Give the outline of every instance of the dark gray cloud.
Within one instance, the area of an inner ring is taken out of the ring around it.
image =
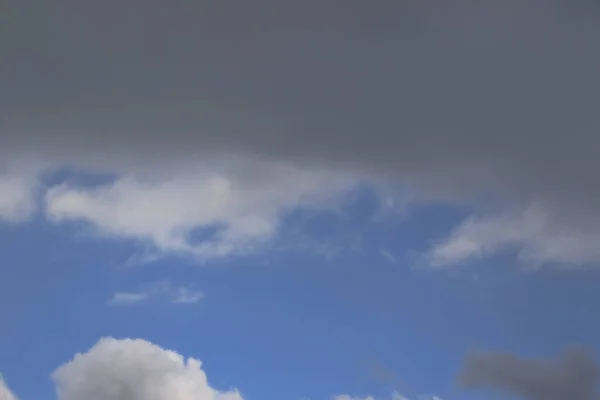
[[[567,222],[593,230],[600,219],[599,149],[600,54],[597,50],[600,21],[595,3],[587,1],[568,2],[563,0],[455,1],[311,1],[294,4],[270,1],[216,3],[178,0],[168,4],[154,0],[111,0],[100,2],[67,0],[58,2],[5,2],[0,19],[0,125],[5,159],[48,158],[64,161],[126,163],[133,165],[191,163],[221,154],[239,154],[372,173],[416,186],[423,192],[439,196],[495,193],[517,203],[538,201],[561,223]]]
[[[600,371],[589,353],[579,349],[564,350],[555,360],[537,360],[525,359],[506,353],[474,354],[468,357],[459,381],[467,388],[488,388],[493,389],[528,400],[591,400],[600,398],[597,385]]]

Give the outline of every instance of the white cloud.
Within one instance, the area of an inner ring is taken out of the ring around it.
[[[333,400],[374,400],[374,397],[372,396],[361,397],[355,396],[351,396],[347,394],[340,394],[342,395],[337,395],[333,397]]]
[[[0,174],[0,220],[5,220],[13,222],[18,222],[26,219],[35,211],[34,194],[34,190],[37,184],[36,179],[29,177],[7,174]]]
[[[286,210],[305,205],[315,206],[322,205],[348,188],[350,180],[338,175],[316,171],[300,170],[286,165],[249,162],[237,171],[213,171],[182,175],[168,179],[145,179],[138,176],[123,177],[114,182],[93,188],[84,188],[63,184],[52,187],[46,194],[46,215],[56,222],[71,220],[85,221],[95,226],[100,234],[144,240],[154,244],[158,250],[188,253],[202,259],[252,251],[273,237],[277,231],[281,215]],[[209,229],[216,228],[216,233],[196,243],[190,236],[195,229]],[[258,169],[258,174],[251,173]]]
[[[581,265],[600,261],[600,233],[599,229],[582,230],[581,227],[573,229],[567,224],[560,225],[554,222],[541,205],[535,204],[520,212],[507,213],[483,217],[472,217],[466,220],[452,232],[450,236],[433,247],[426,256],[433,266],[446,266],[490,255],[499,251],[510,249],[516,249],[519,259],[533,263],[553,263]]]
[[[220,391],[210,386],[200,361],[192,358],[185,359],[178,353],[162,348],[144,340],[103,338],[86,353],[78,354],[70,361],[56,370],[52,375],[56,385],[58,400],[115,400],[119,399],[138,400],[242,400],[241,394],[236,390]]]
[[[385,249],[380,249],[379,252],[381,256],[391,263],[396,263],[397,261],[397,260],[396,256],[392,254],[392,253]]]
[[[109,300],[107,304],[114,305],[129,305],[138,304],[149,300],[153,298],[161,298],[169,302],[176,304],[190,304],[197,303],[206,296],[203,292],[188,286],[180,286],[176,287],[165,281],[143,285],[137,290],[133,291],[116,291]]]
[[[346,394],[339,395],[333,396],[333,400],[383,400],[383,398],[377,397],[371,395],[363,397],[357,396],[353,396]],[[394,390],[389,397],[392,400],[410,400],[406,396]],[[438,397],[434,396],[421,396],[418,398],[425,400],[425,399],[430,400],[428,399],[435,400],[442,400]]]
[[[55,384],[57,400],[244,400],[238,389],[219,390],[211,386],[199,360],[194,358],[186,358],[172,350],[166,349],[142,339],[119,339],[108,337],[101,339],[86,352],[77,354],[70,360],[55,370],[51,376]],[[0,374],[0,400],[18,400],[6,386]],[[360,397],[344,394],[333,396],[332,400],[381,400],[373,396]],[[385,399],[396,400],[408,400],[404,395],[394,391]],[[441,400],[436,397],[429,397],[434,400]]]
[[[6,384],[0,373],[0,400],[18,400],[17,398],[11,391]]]
[[[140,292],[115,292],[109,302],[110,304],[117,305],[130,304],[134,304],[142,302],[148,298],[149,294]]]
[[[173,300],[174,303],[187,304],[196,303],[205,297],[204,293],[200,291],[193,290],[188,288],[178,288],[176,292],[176,296]]]

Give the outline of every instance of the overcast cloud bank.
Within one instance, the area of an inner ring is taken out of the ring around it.
[[[0,16],[2,56],[0,106],[1,157],[6,174],[0,180],[0,217],[20,221],[33,211],[30,196],[36,180],[22,180],[22,172],[68,165],[87,170],[116,172],[122,178],[102,188],[86,189],[63,185],[50,189],[45,198],[45,213],[56,222],[74,219],[88,221],[104,234],[141,237],[164,249],[190,251],[205,258],[247,250],[276,231],[278,212],[297,203],[300,195],[308,192],[318,199],[338,193],[339,181],[370,179],[411,188],[416,198],[472,204],[484,217],[470,221],[432,252],[435,263],[449,265],[470,257],[495,252],[509,244],[536,261],[575,264],[597,263],[600,232],[599,136],[600,64],[596,38],[600,35],[599,8],[589,1],[537,0],[426,2],[380,2],[375,5],[358,1],[305,3],[290,7],[268,0],[222,8],[180,0],[165,10],[157,1],[113,0],[96,3],[38,4],[25,8],[11,2]],[[206,226],[215,223],[225,225],[217,240],[191,249],[183,233],[192,226]],[[469,239],[472,230],[486,230],[495,225],[503,232],[482,242]],[[520,215],[533,206],[537,216]]]

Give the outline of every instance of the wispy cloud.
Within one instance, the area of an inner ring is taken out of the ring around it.
[[[333,400],[387,400],[388,397],[381,397],[367,396],[363,397],[359,396],[353,396],[346,394],[341,395],[333,396]],[[391,400],[410,400],[406,396],[394,390],[389,397]],[[443,400],[436,396],[418,396],[418,400]]]
[[[426,255],[430,264],[437,267],[449,266],[475,260],[505,250],[515,250],[519,259],[533,265],[550,263],[579,266],[593,263],[600,259],[600,229],[594,226],[583,233],[567,224],[558,224],[552,220],[546,209],[538,204],[534,204],[521,211],[496,215],[470,217],[453,230],[448,237],[436,244]]]
[[[185,303],[189,304],[192,303],[196,303],[201,300],[205,296],[203,292],[190,289],[188,288],[182,287],[177,289],[176,293],[176,297],[171,302],[180,304]]]
[[[396,263],[398,258],[388,251],[384,249],[380,249],[379,251],[380,255],[384,257],[387,261],[391,263]]]
[[[139,304],[154,299],[158,299],[175,304],[191,304],[199,302],[205,295],[204,293],[191,287],[181,286],[173,286],[168,282],[161,281],[161,282],[143,285],[135,291],[116,291],[109,300],[107,304],[116,305],[128,305]]]
[[[109,304],[116,305],[136,304],[145,301],[149,297],[149,293],[135,292],[115,292],[109,301]]]
[[[0,220],[15,222],[21,221],[29,217],[33,214],[35,208],[34,199],[34,190],[36,186],[36,180],[28,176],[20,176],[17,174],[0,173]]]

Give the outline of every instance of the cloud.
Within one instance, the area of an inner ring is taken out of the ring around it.
[[[130,304],[134,304],[139,303],[144,301],[148,298],[149,294],[148,293],[128,292],[115,292],[109,301],[109,304],[118,305]]]
[[[340,394],[342,395],[337,395],[332,398],[332,400],[381,400],[382,398],[369,395],[364,397],[357,396],[353,396],[346,394]],[[405,396],[397,391],[394,391],[389,395],[389,399],[394,400],[410,400]],[[419,399],[424,400],[441,400],[438,396],[418,396]],[[388,396],[384,397],[388,399]]]
[[[203,292],[188,286],[172,286],[169,282],[164,281],[151,284],[141,285],[139,289],[135,291],[116,291],[109,300],[107,304],[114,305],[130,305],[139,304],[155,298],[160,298],[174,304],[193,304],[198,302],[206,296]]]
[[[449,237],[439,243],[430,250],[427,257],[433,266],[445,266],[483,257],[502,250],[517,249],[519,258],[524,261],[538,265],[545,263],[560,263],[566,265],[584,265],[600,260],[600,229],[594,226],[592,230],[583,231],[567,226],[557,225],[545,211],[536,204],[519,213],[507,213],[478,218],[474,217],[469,218],[453,231]]]
[[[343,395],[338,395],[333,397],[333,400],[374,400],[374,397],[372,396],[360,397],[355,396],[351,396],[347,394],[341,394]]]
[[[317,8],[306,2],[290,8],[274,1],[240,2],[226,10],[206,7],[196,2],[183,2],[167,11],[157,1],[109,0],[90,5],[70,2],[51,7],[42,3],[26,8],[7,6],[0,17],[0,45],[4,50],[0,76],[1,161],[34,160],[38,166],[66,165],[117,172],[125,179],[94,191],[62,185],[47,196],[49,213],[59,220],[76,218],[92,222],[104,233],[147,238],[171,249],[184,248],[210,255],[225,254],[271,234],[277,225],[273,216],[288,203],[261,196],[256,211],[238,209],[236,205],[214,206],[223,194],[209,182],[182,182],[180,175],[195,174],[209,164],[216,174],[239,157],[287,166],[296,170],[342,171],[409,187],[423,198],[480,204],[491,197],[510,211],[535,203],[542,205],[549,221],[595,243],[600,224],[599,131],[600,56],[596,50],[600,29],[598,8],[586,1],[536,0],[425,2],[381,2],[374,6],[355,0],[344,2],[326,1]],[[191,246],[184,240],[188,214],[192,223],[224,222],[226,237],[205,247]],[[257,185],[271,195],[287,192],[287,180],[262,178]],[[249,168],[243,179],[225,174],[233,186],[262,177],[265,170]],[[152,198],[156,208],[146,205],[135,208],[140,196]],[[167,191],[190,194],[172,204]],[[200,213],[206,203],[215,215]],[[246,190],[231,190],[245,198]]]
[[[0,373],[0,400],[18,400],[17,398],[11,391],[6,384]]]
[[[34,178],[10,174],[0,174],[0,220],[15,222],[19,222],[24,220],[31,216],[35,209],[34,192],[37,182]]]
[[[177,288],[177,294],[173,300],[174,303],[183,304],[192,304],[198,302],[205,297],[204,293],[186,288]]]
[[[581,350],[570,349],[563,352],[555,360],[529,360],[519,358],[511,354],[503,353],[473,354],[467,360],[460,378],[461,383],[467,388],[488,388],[497,390],[529,400],[595,400],[600,398],[597,386],[600,371],[588,352]]]
[[[103,338],[86,353],[76,355],[72,360],[57,369],[53,374],[56,387],[58,400],[113,400],[125,398],[133,400],[242,400],[241,394],[236,390],[220,391],[210,386],[200,361],[192,358],[186,359],[176,352],[167,350],[141,339],[125,339]]]
[[[173,351],[167,350],[142,339],[125,339],[103,338],[87,352],[77,355],[70,361],[57,369],[52,375],[56,385],[58,400],[114,400],[124,398],[131,400],[241,400],[242,396],[238,390],[221,391],[211,387],[204,372],[200,361],[192,358],[187,359]],[[375,400],[371,395],[364,398],[338,394],[333,400]],[[407,400],[401,394],[394,392],[391,396],[391,400]]]
[[[383,249],[380,249],[379,252],[381,256],[391,263],[395,263],[397,262],[397,258],[392,253],[387,250]]]
[[[57,400],[244,400],[238,389],[220,390],[212,387],[199,359],[185,357],[172,350],[165,349],[148,341],[140,339],[119,339],[107,337],[101,339],[86,352],[76,354],[72,359],[56,369],[51,375],[55,384]],[[7,388],[0,374],[0,400],[18,400]],[[372,396],[360,397],[344,394],[333,396],[332,400],[374,400],[378,398]],[[404,395],[393,391],[387,398],[391,400],[408,400]],[[439,400],[439,398],[427,396],[428,399]]]
[[[188,175],[179,175],[167,180],[143,180],[127,177],[98,187],[84,188],[63,184],[52,187],[46,194],[46,215],[54,221],[80,220],[93,224],[100,234],[144,240],[156,246],[159,250],[189,253],[201,259],[223,256],[251,251],[270,239],[277,231],[281,214],[295,207],[325,205],[329,199],[342,193],[347,186],[347,179],[331,174],[299,170],[283,165],[254,162],[245,165],[247,173],[253,168],[261,170],[250,176],[244,176],[244,171],[221,173],[213,171]],[[191,237],[195,228],[203,228],[214,231],[198,243],[194,243]]]

